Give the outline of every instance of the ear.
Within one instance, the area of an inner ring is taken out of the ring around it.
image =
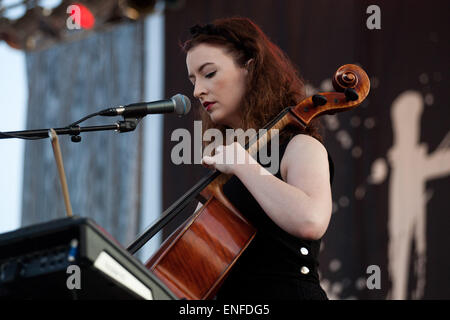
[[[244,68],[243,68],[246,75],[248,75],[249,67],[252,62],[253,62],[253,58],[251,59],[250,59],[245,63]]]

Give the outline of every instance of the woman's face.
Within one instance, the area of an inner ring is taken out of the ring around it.
[[[198,98],[214,123],[226,125],[232,128],[237,128],[241,127],[241,117],[239,113],[239,109],[241,101],[245,92],[247,70],[236,65],[231,55],[227,54],[222,47],[205,44],[199,44],[188,51],[186,61],[189,78],[194,86],[194,96]]]

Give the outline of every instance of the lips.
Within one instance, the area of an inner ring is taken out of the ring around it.
[[[203,105],[205,107],[206,111],[209,111],[212,106],[215,102],[204,102]]]

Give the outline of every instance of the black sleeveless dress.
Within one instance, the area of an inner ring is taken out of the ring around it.
[[[301,239],[293,236],[283,230],[270,219],[249,191],[235,175],[223,187],[224,193],[233,204],[258,230],[254,239],[238,260],[216,295],[216,300],[324,300],[328,299],[325,292],[320,286],[318,271],[318,257],[321,240],[314,241]],[[280,163],[286,149],[288,142],[280,143],[279,162]],[[330,167],[330,179],[332,179],[333,171],[333,164],[330,156],[328,156]],[[281,180],[280,167],[275,176]],[[261,164],[258,157],[257,161]]]

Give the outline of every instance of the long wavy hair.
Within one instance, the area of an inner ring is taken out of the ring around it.
[[[240,108],[242,123],[242,129],[246,130],[252,128],[257,130],[262,128],[286,107],[296,105],[305,98],[305,89],[303,80],[289,58],[279,47],[269,40],[268,36],[253,22],[249,18],[234,17],[214,20],[212,24],[208,24],[204,26],[194,25],[190,30],[192,37],[179,45],[185,53],[200,44],[208,44],[224,48],[226,53],[230,54],[237,66],[248,69],[246,92],[243,97]],[[310,135],[322,142],[322,138],[320,133],[321,127],[319,120],[315,118],[304,130],[295,126],[290,126],[280,131],[280,142],[288,140],[296,134],[301,133]],[[228,127],[213,122],[203,107],[199,102],[198,111],[201,117],[203,130],[214,128],[218,129],[225,135],[225,131]]]

